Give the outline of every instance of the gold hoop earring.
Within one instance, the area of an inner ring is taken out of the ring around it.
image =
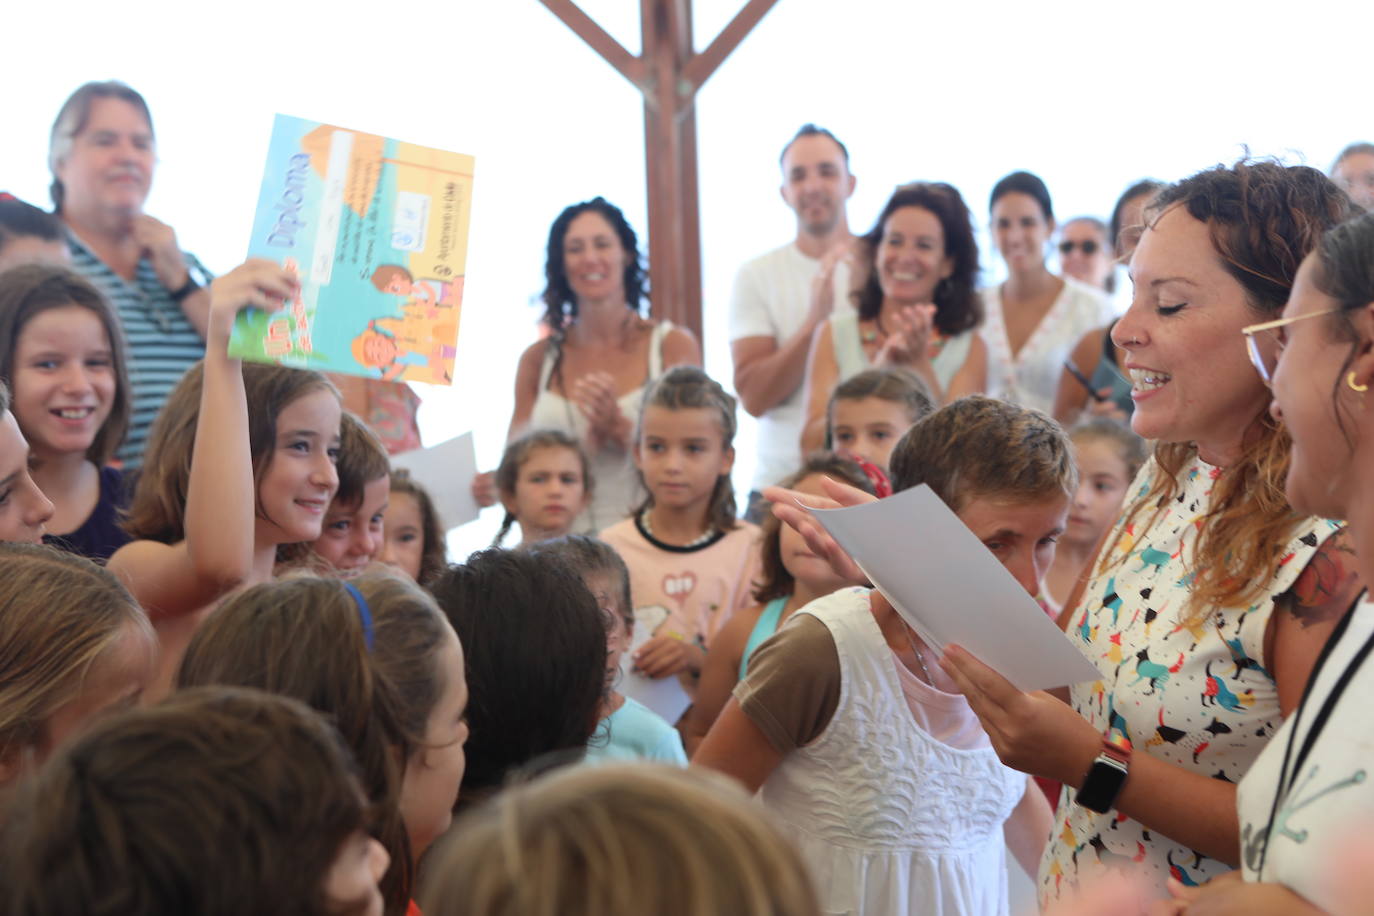
[[[1363,393],[1369,390],[1368,384],[1356,384],[1356,373],[1352,369],[1347,375],[1346,380],[1347,386],[1352,390],[1359,393]]]

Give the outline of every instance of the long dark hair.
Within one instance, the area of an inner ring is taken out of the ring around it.
[[[466,662],[471,734],[465,746],[466,764],[458,805],[476,802],[497,789],[517,770],[556,758],[560,763],[579,760],[598,723],[605,680],[606,632],[601,610],[580,576],[561,561],[524,551],[490,549],[472,554],[465,563],[448,567],[431,585],[431,591],[464,646],[474,647]]]
[[[617,235],[626,254],[623,278],[627,309],[640,314],[646,295],[647,277],[637,245],[637,237],[619,208],[599,196],[590,200],[569,206],[560,213],[551,226],[546,251],[545,275],[546,285],[541,295],[546,310],[542,320],[555,333],[562,331],[576,319],[578,308],[577,302],[568,280],[564,264],[564,240],[571,222],[584,212],[596,212],[606,219]]]
[[[952,336],[980,326],[983,316],[982,298],[976,292],[979,273],[979,253],[968,208],[958,190],[951,185],[941,182],[916,182],[899,187],[889,199],[872,228],[862,239],[869,258],[875,261],[886,223],[893,213],[905,207],[918,207],[933,213],[941,223],[945,253],[953,262],[953,274],[937,285],[933,297],[937,310],[934,322],[937,329],[946,336]],[[879,314],[884,297],[876,270],[871,268],[865,286],[852,296],[861,319],[872,320]]]

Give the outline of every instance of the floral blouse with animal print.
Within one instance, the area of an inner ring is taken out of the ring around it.
[[[1216,609],[1202,621],[1190,620],[1185,608],[1199,521],[1208,512],[1212,485],[1221,470],[1194,457],[1179,473],[1180,491],[1157,513],[1144,506],[1127,527],[1128,506],[1109,540],[1111,555],[1105,571],[1096,564],[1080,606],[1071,617],[1068,635],[1099,668],[1102,679],[1071,688],[1072,706],[1099,730],[1125,733],[1137,754],[1147,754],[1216,779],[1237,783],[1281,724],[1278,695],[1262,649],[1275,599],[1289,589],[1337,524],[1314,518],[1304,520],[1274,569],[1265,598],[1251,606]],[[1074,804],[1071,790],[1062,790],[1057,810],[1055,828],[1041,865],[1039,880],[1042,903],[1054,900],[1080,882],[1116,865],[1140,869],[1164,896],[1166,878],[1172,876],[1186,885],[1199,884],[1230,868],[1156,833],[1115,811],[1102,815]],[[1132,485],[1136,500],[1144,499],[1159,468],[1152,458]]]

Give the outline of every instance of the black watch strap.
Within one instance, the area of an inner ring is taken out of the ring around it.
[[[180,303],[197,290],[201,288],[201,284],[197,282],[191,272],[188,270],[186,281],[180,288],[175,291],[171,292],[170,297],[174,302]]]

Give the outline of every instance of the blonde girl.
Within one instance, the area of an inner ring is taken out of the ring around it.
[[[1046,576],[1042,598],[1056,611],[1090,566],[1099,542],[1119,516],[1129,485],[1148,456],[1146,442],[1120,422],[1105,418],[1097,418],[1080,423],[1070,431],[1079,480],[1064,533],[1060,539],[1054,562]]]
[[[117,522],[128,497],[122,472],[107,465],[127,429],[130,410],[130,391],[121,331],[106,299],[91,284],[66,267],[30,263],[0,273],[0,378],[10,385],[14,414],[30,447],[30,465],[35,484],[56,504],[46,540],[59,547],[103,562],[129,539]]]
[[[395,567],[421,585],[428,585],[443,569],[447,563],[443,524],[427,491],[404,469],[392,470],[390,477],[390,494],[384,518],[384,546],[379,559]]]
[[[338,482],[335,465],[339,441],[340,403],[334,388],[320,373],[242,362],[226,355],[233,318],[245,307],[277,309],[300,292],[294,275],[268,260],[250,260],[212,284],[206,358],[183,376],[154,423],[126,526],[134,540],[113,554],[108,564],[152,617],[160,645],[158,688],[165,689],[194,629],[221,596],[240,586],[270,579],[280,544],[315,541]]]
[[[782,626],[796,610],[846,584],[824,560],[809,552],[797,531],[783,525],[770,511],[764,517],[759,542],[761,575],[753,582],[752,597],[756,604],[738,611],[720,630],[706,655],[700,685],[683,727],[688,753],[698,746],[724,706],[736,684],[745,674],[749,658],[755,649]],[[834,453],[818,452],[810,456],[799,471],[784,480],[780,486],[811,495],[823,495],[821,481],[827,477],[849,484],[871,494],[875,487],[859,465]]]
[[[36,545],[0,543],[0,672],[0,787],[45,760],[55,748],[104,712],[137,704],[151,676],[156,642],[146,615],[112,574],[79,556]]]
[[[533,430],[514,440],[507,446],[496,474],[496,486],[506,515],[492,546],[499,547],[514,523],[520,523],[522,538],[519,547],[571,533],[578,517],[591,502],[595,488],[587,455],[576,439],[560,429]]]
[[[192,639],[177,677],[178,688],[215,685],[252,687],[302,700],[333,721],[360,764],[365,788],[376,810],[374,833],[390,853],[391,865],[381,882],[389,914],[406,913],[418,857],[448,827],[465,763],[467,685],[461,645],[453,630],[430,597],[411,582],[390,574],[365,574],[347,584],[336,579],[301,576],[255,586],[229,599]]]
[[[709,641],[736,609],[748,603],[748,580],[757,559],[757,526],[737,520],[730,474],[734,461],[733,439],[736,429],[736,401],[700,369],[680,366],[664,374],[647,392],[635,436],[634,458],[648,496],[631,517],[603,531],[600,537],[619,552],[630,570],[637,617],[656,634],[634,653],[636,667],[651,678],[682,674],[699,677]]]
[[[643,764],[568,769],[512,789],[461,820],[451,841],[438,852],[422,899],[428,916],[629,916],[651,913],[661,916],[818,916],[820,912],[810,878],[792,846],[733,785],[707,772]]]

